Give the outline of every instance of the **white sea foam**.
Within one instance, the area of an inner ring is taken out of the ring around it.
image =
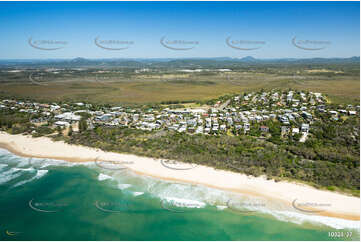
[[[22,158],[24,159],[20,159],[17,163],[16,166],[18,167],[22,167],[30,165],[29,164],[29,159],[28,159]]]
[[[33,166],[37,167],[41,169],[51,166],[56,166],[69,167],[85,165],[86,166],[90,165],[94,162],[80,162],[82,163],[69,162],[62,160],[50,159],[36,158],[32,158],[30,161],[32,166]]]
[[[181,206],[186,205],[203,207],[207,205],[215,206],[218,210],[224,210],[231,209],[226,205],[230,200],[230,206],[234,209],[253,211],[260,214],[268,214],[279,220],[300,224],[305,223],[310,223],[337,228],[358,228],[359,222],[319,216],[304,214],[294,211],[292,207],[288,207],[283,204],[276,201],[270,201],[263,198],[247,196],[224,191],[199,185],[197,186],[185,183],[174,183],[148,177],[140,176],[129,173],[120,177],[114,174],[116,178],[121,180],[124,183],[130,184],[136,187],[142,187],[153,196],[157,197],[166,202],[172,202],[174,206]],[[123,188],[123,184],[119,185]]]
[[[118,184],[118,188],[121,190],[127,189],[128,188],[132,186],[131,184]]]
[[[216,206],[218,210],[223,210],[229,207],[226,206],[218,205]]]
[[[309,215],[291,211],[269,211],[270,215],[271,214],[280,220],[291,222],[299,224],[306,223],[316,224],[320,224],[331,227],[337,229],[359,229],[360,227],[360,221],[354,221],[337,218],[325,217],[327,216]]]
[[[165,197],[164,200],[173,205],[179,207],[196,208],[202,208],[206,206],[206,203],[194,200],[185,199],[181,198],[173,197]]]
[[[135,196],[139,196],[144,194],[144,192],[133,192],[132,194]]]
[[[47,168],[45,167],[52,166],[63,166],[68,167],[79,166],[83,165],[86,166],[90,166],[94,164],[94,162],[80,162],[78,163],[74,162],[70,162],[62,160],[44,158],[26,157],[22,157],[15,155],[7,150],[5,149],[0,148],[0,156],[1,160],[5,160],[7,164],[13,164],[20,168],[28,166],[34,167],[40,169]]]
[[[16,171],[29,171],[32,172],[37,170],[31,167],[29,168],[19,168],[15,167],[17,168],[12,168]]]
[[[328,217],[313,215],[303,214],[299,212],[293,211],[292,207],[288,207],[276,201],[269,201],[263,198],[250,197],[219,190],[202,186],[196,186],[188,184],[182,184],[163,182],[155,182],[148,184],[148,191],[162,200],[169,202],[175,206],[192,207],[197,207],[201,208],[206,206],[206,204],[214,206],[220,210],[230,209],[226,204],[231,200],[230,205],[235,209],[251,211],[262,214],[269,214],[279,220],[296,223],[298,224],[307,223],[317,224],[331,227],[337,229],[358,229],[360,225],[360,221],[354,221]]]
[[[32,181],[36,179],[38,179],[42,177],[46,174],[47,174],[48,170],[37,170],[37,171],[36,175],[29,179],[22,181],[19,182],[13,185],[13,187],[17,187]]]
[[[30,158],[23,157],[19,156],[17,156],[6,150],[0,148],[0,159],[4,161],[9,164],[16,165],[17,167],[21,167],[28,166],[29,164],[29,160]]]
[[[101,173],[100,173],[98,177],[99,182],[100,181],[107,180],[111,180],[115,179],[111,176]]]
[[[22,175],[27,172],[32,172],[36,171],[34,168],[22,168],[14,167],[4,172],[0,173],[0,184],[2,184],[10,181],[21,176]],[[37,171],[37,175],[38,175],[39,171]],[[40,174],[41,176],[41,171]]]
[[[4,169],[3,168],[7,167],[9,165],[7,164],[0,164],[0,171]]]
[[[14,168],[12,168],[4,172],[1,172],[0,175],[0,184],[3,184],[8,182],[22,175],[23,174]]]
[[[199,200],[213,206],[220,205],[225,205],[229,199],[229,197],[226,192],[221,191],[216,189],[209,188],[204,186],[198,186],[187,184],[176,183],[164,182],[158,181],[160,182],[155,182],[148,186],[148,191],[152,194],[156,196],[161,198],[170,197],[174,197],[191,200]]]
[[[291,207],[286,207],[277,203],[273,201],[269,201],[265,203],[265,200],[250,199],[242,202],[237,201],[231,204],[231,206],[237,209],[243,210],[244,209],[255,211],[259,213],[268,214],[274,217],[279,220],[299,224],[309,223],[315,225],[321,225],[331,227],[335,229],[359,229],[360,225],[360,221],[355,221],[342,219],[323,216],[320,216],[316,214],[306,214],[296,211]]]

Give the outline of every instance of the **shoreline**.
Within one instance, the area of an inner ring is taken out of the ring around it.
[[[50,138],[44,137],[32,138],[31,136],[17,135],[12,135],[5,132],[0,132],[0,147],[20,156],[55,159],[71,162],[90,162],[98,159],[104,161],[127,161],[130,163],[124,165],[130,170],[140,175],[144,175],[164,180],[181,182],[201,185],[222,190],[234,192],[239,194],[262,197],[267,199],[279,201],[286,205],[291,207],[293,202],[296,200],[300,203],[308,204],[312,203],[323,204],[327,204],[330,206],[322,207],[322,212],[312,213],[308,213],[311,215],[330,217],[356,221],[360,221],[360,198],[329,191],[319,190],[307,185],[283,181],[277,182],[260,177],[252,177],[244,174],[221,170],[217,170],[213,168],[199,165],[192,169],[188,170],[174,170],[167,168],[161,164],[160,159],[136,156],[136,155],[107,152],[94,148],[78,145],[71,145],[60,141],[54,142]],[[310,211],[319,209],[303,206],[301,208]]]

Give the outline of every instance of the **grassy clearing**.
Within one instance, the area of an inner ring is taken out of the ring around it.
[[[194,74],[180,75],[167,75],[165,80],[158,75],[134,75],[129,78],[119,75],[110,77],[97,75],[97,80],[92,76],[63,77],[49,81],[47,85],[37,85],[27,80],[27,77],[21,78],[17,76],[17,81],[5,82],[0,82],[0,96],[6,96],[25,97],[41,101],[58,101],[62,100],[71,101],[87,101],[97,103],[113,103],[132,104],[157,103],[168,101],[186,101],[193,100],[202,101],[215,98],[222,95],[256,90],[277,88],[286,89],[291,88],[328,94],[332,102],[337,103],[359,103],[360,97],[360,81],[359,76],[334,76],[330,77],[321,75],[317,76],[302,74],[296,76],[285,73],[277,74],[242,72],[233,72],[229,73],[214,73],[207,75]]]

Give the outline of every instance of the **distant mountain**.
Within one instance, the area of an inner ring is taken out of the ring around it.
[[[76,57],[78,58],[75,58],[71,60],[70,61],[70,62],[75,63],[88,63],[91,61],[81,57]]]
[[[241,58],[240,61],[247,62],[256,62],[257,60],[257,59],[251,56],[248,56]]]
[[[62,68],[74,68],[78,67],[99,68],[101,67],[106,68],[116,67],[127,68],[147,68],[145,67],[159,68],[230,68],[238,66],[262,65],[293,64],[341,64],[360,63],[360,57],[356,56],[348,58],[309,58],[305,59],[295,58],[265,59],[258,59],[251,56],[247,56],[242,58],[218,57],[212,58],[151,58],[147,59],[143,58],[126,58],[122,59],[118,58],[102,59],[88,59],[80,57],[72,59],[45,59],[41,60],[33,59],[27,59],[23,60],[19,59],[9,60],[0,60],[0,67],[47,68],[51,67]]]

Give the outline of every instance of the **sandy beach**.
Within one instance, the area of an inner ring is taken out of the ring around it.
[[[8,150],[15,154],[22,156],[63,160],[71,162],[108,161],[121,162],[125,166],[136,173],[167,180],[178,181],[196,184],[200,184],[211,187],[245,194],[258,196],[281,201],[289,206],[293,203],[297,205],[301,210],[310,211],[318,211],[315,215],[341,218],[349,220],[360,220],[360,198],[323,190],[319,190],[306,185],[288,182],[276,182],[272,180],[268,180],[263,177],[253,177],[228,171],[218,170],[210,167],[202,166],[194,166],[192,169],[182,170],[169,169],[161,163],[161,160],[133,155],[100,151],[102,150],[76,145],[72,145],[61,142],[55,142],[46,137],[34,138],[30,136],[18,135],[11,135],[4,132],[0,132],[0,147]],[[316,207],[311,204],[318,204]]]

